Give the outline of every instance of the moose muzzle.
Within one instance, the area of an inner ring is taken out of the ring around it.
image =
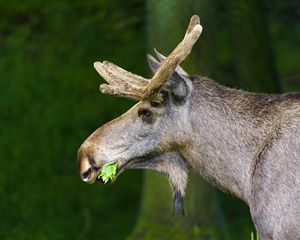
[[[81,177],[82,180],[88,183],[94,183],[98,175],[100,170],[96,165],[95,161],[93,157],[93,149],[90,148],[92,147],[87,147],[83,145],[82,145],[79,150],[78,153],[78,165],[79,173]]]

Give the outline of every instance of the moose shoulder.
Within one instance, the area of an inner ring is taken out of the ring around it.
[[[249,206],[253,220],[259,234],[263,240],[276,239],[300,239],[300,93],[291,93],[280,95],[257,94],[224,87],[205,77],[190,77],[179,65],[187,56],[200,35],[202,30],[198,16],[193,16],[184,39],[167,58],[156,51],[158,60],[149,55],[148,62],[155,75],[150,80],[129,72],[109,62],[95,62],[95,68],[108,83],[100,86],[102,93],[130,98],[140,101],[124,114],[99,128],[83,143],[78,152],[78,163],[80,175],[85,182],[94,183],[103,166],[110,163],[118,163],[117,175],[127,168],[143,168],[155,170],[167,176],[174,193],[174,211],[183,214],[183,199],[187,182],[188,171],[192,169],[222,190],[229,192],[246,202]]]

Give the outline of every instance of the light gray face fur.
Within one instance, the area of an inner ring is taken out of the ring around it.
[[[181,156],[180,149],[188,139],[185,129],[181,126],[189,126],[188,112],[189,100],[192,84],[187,77],[175,72],[168,82],[164,86],[160,93],[163,97],[163,101],[159,103],[154,103],[149,100],[139,102],[123,115],[104,125],[98,129],[84,142],[79,150],[78,159],[79,170],[84,181],[91,183],[95,182],[101,168],[104,164],[118,162],[118,175],[126,168],[143,168],[155,170],[167,176],[174,192],[174,207],[175,213],[183,214],[183,197],[185,193],[187,178],[187,163]],[[150,67],[155,71],[159,67],[159,63]]]
[[[78,160],[80,174],[87,182],[94,182],[99,170],[103,164],[118,161],[120,168],[120,172],[125,168],[142,168],[153,169],[167,175],[174,191],[174,208],[179,214],[183,212],[182,201],[187,179],[188,167],[194,169],[210,182],[223,190],[231,193],[246,202],[249,206],[253,220],[259,234],[263,240],[280,239],[300,239],[300,93],[293,93],[281,95],[271,95],[251,93],[224,87],[211,80],[201,77],[190,77],[177,71],[163,87],[164,95],[164,101],[158,106],[152,106],[150,101],[141,101],[123,115],[98,129],[84,142],[79,151]],[[150,123],[139,113],[142,109],[146,109],[152,112],[152,119]],[[150,65],[154,72],[159,64],[149,58]],[[85,174],[89,168],[91,171]]]

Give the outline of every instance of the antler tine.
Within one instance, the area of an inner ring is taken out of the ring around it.
[[[123,69],[116,65],[110,62],[106,61],[103,62],[103,63],[109,71],[121,80],[128,83],[128,84],[135,85],[138,87],[144,87],[148,84],[149,80],[138,75],[132,73]]]
[[[94,67],[101,76],[111,85],[119,85],[126,84],[135,85],[138,87],[144,87],[148,84],[149,80],[138,75],[132,73],[121,68],[114,64],[107,61],[102,62],[104,63],[98,62],[94,62]]]
[[[121,68],[114,64],[107,61],[102,62],[104,63],[98,62],[94,62],[94,66],[98,73],[106,80],[108,84],[100,84],[100,91],[105,94],[110,95],[116,96],[125,97],[135,100],[140,100],[142,96],[141,94],[146,85],[148,84],[149,80],[147,79],[127,71]]]
[[[200,35],[202,31],[202,27],[200,24],[200,20],[198,16],[194,15],[191,19],[187,30],[184,38],[177,46],[173,51],[163,62],[151,80],[146,87],[143,92],[143,100],[149,97],[157,92],[160,88],[169,78],[176,68],[189,54],[193,46],[196,42]]]
[[[137,91],[130,89],[124,90],[124,88],[121,88],[117,86],[114,86],[106,84],[101,84],[99,88],[102,93],[105,94],[113,96],[116,96],[128,98],[134,100],[140,101],[141,97],[142,99],[141,91]]]

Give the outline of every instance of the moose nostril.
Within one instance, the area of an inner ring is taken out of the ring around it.
[[[92,171],[91,166],[88,170],[81,175],[83,180],[84,181],[88,181],[90,177]]]

